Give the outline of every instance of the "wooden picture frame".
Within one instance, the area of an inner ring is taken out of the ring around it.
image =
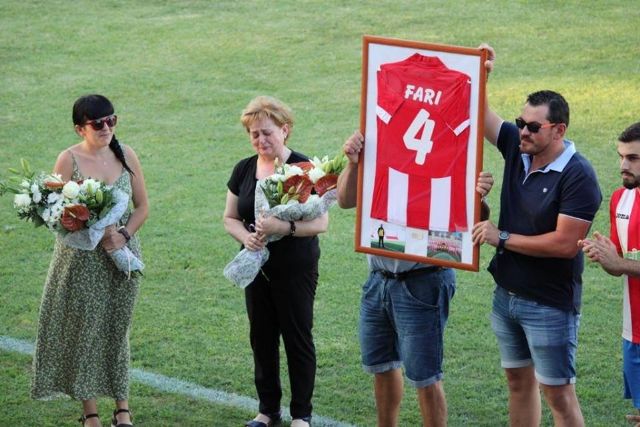
[[[472,244],[471,232],[473,224],[479,221],[481,197],[475,190],[477,177],[482,168],[483,133],[486,75],[484,65],[487,55],[485,50],[378,37],[363,36],[363,57],[360,130],[366,139],[359,163],[355,248],[360,252],[434,265],[477,271],[479,267],[479,247]]]

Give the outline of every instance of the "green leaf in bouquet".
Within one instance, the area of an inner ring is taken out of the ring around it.
[[[40,216],[36,215],[32,215],[31,218],[32,222],[34,223],[34,227],[39,227],[44,225],[45,223],[45,222]]]
[[[12,192],[11,191],[8,185],[4,181],[0,181],[0,196],[1,196],[8,192]]]
[[[110,211],[114,204],[113,199],[112,193],[109,191],[104,191],[106,192],[102,192],[102,208],[99,213],[97,218],[101,219]]]
[[[98,216],[100,219],[102,218],[109,212],[110,208],[111,207],[105,206],[100,210]]]
[[[98,204],[102,204],[104,199],[103,194],[103,192],[99,189],[98,189],[95,194],[95,199]]]
[[[34,174],[31,170],[28,160],[21,158],[21,164],[24,174],[24,176],[31,178]]]

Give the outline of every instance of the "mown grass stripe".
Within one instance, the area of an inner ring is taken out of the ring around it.
[[[163,392],[179,394],[202,400],[250,411],[257,411],[258,407],[258,402],[254,399],[248,397],[222,391],[207,388],[194,383],[146,371],[141,369],[134,368],[129,370],[131,379],[138,382],[156,389]],[[34,344],[27,341],[5,336],[0,336],[0,350],[32,355],[34,351]],[[350,424],[344,423],[325,417],[313,414],[313,425],[331,427],[355,427]],[[290,414],[287,408],[281,408],[285,418],[290,418]]]

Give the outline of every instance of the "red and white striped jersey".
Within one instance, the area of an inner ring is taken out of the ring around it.
[[[371,217],[404,226],[431,230],[454,231],[467,231],[466,186],[466,167],[469,132],[469,115],[471,80],[466,74],[447,68],[438,58],[415,54],[402,61],[381,65],[377,75],[377,150],[376,171],[372,200]]]
[[[638,189],[632,189],[620,188],[613,193],[610,204],[610,219],[611,225],[610,236],[617,248],[618,252],[626,258],[640,260],[640,197],[638,197]],[[624,275],[623,316],[623,338],[636,344],[640,343],[640,278]]]

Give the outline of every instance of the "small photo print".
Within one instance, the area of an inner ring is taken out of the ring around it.
[[[373,222],[370,237],[370,248],[381,249],[396,252],[405,253],[405,232],[403,228],[383,221]]]
[[[458,232],[433,231],[429,231],[429,239],[427,255],[429,257],[450,261],[460,262],[462,258],[462,233]]]
[[[427,252],[429,238],[427,230],[418,229],[414,228],[407,228],[406,231],[407,232],[406,247],[405,253],[424,257]]]

